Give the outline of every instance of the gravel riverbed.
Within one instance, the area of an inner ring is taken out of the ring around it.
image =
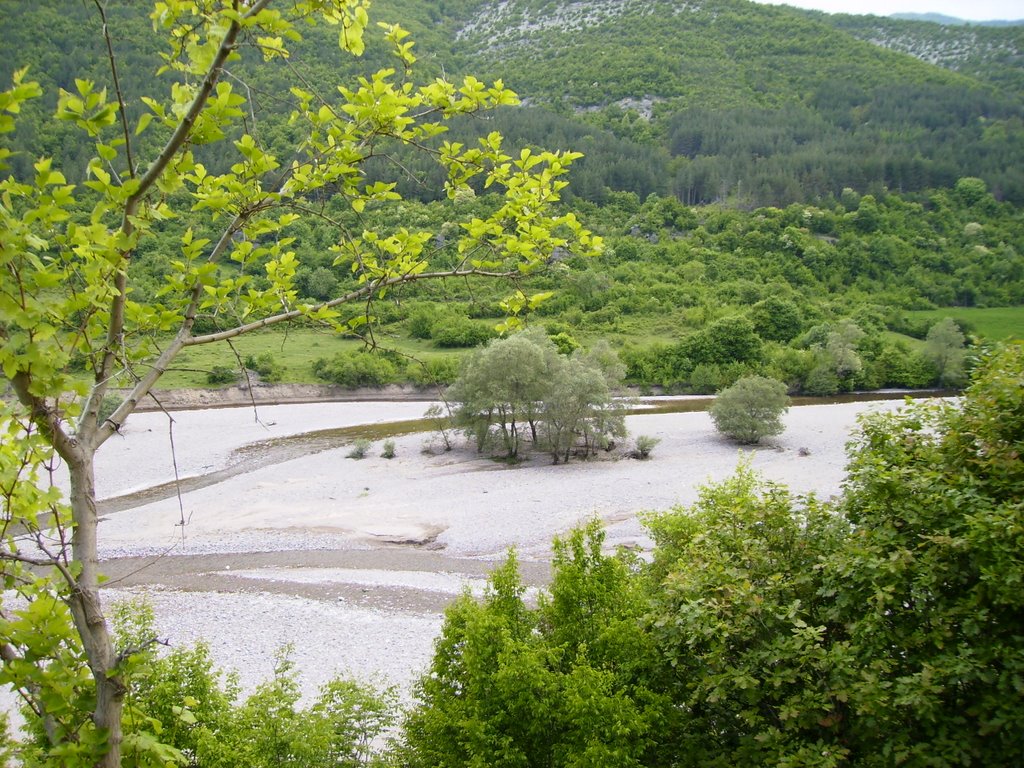
[[[154,608],[161,637],[178,646],[205,639],[218,666],[238,672],[243,691],[250,691],[272,673],[276,650],[288,644],[306,696],[338,673],[399,689],[407,700],[414,679],[426,669],[445,605],[465,588],[480,594],[488,572],[513,546],[520,556],[525,581],[535,590],[547,583],[551,538],[595,517],[604,522],[609,546],[647,547],[642,514],[694,502],[700,485],[729,476],[741,460],[798,493],[835,494],[842,486],[845,461],[844,447],[860,412],[898,407],[899,401],[794,407],[785,417],[786,431],[767,445],[743,452],[717,434],[706,412],[628,416],[628,431],[660,439],[649,461],[625,459],[621,450],[598,460],[554,466],[541,454],[513,467],[488,460],[462,444],[445,453],[437,436],[421,433],[395,437],[396,458],[382,458],[378,441],[363,460],[348,459],[346,440],[267,462],[251,458],[281,439],[314,432],[421,418],[428,402],[321,403],[139,413],[100,452],[96,477],[100,498],[127,500],[105,512],[100,528],[104,569],[111,576],[105,599],[146,599]],[[184,492],[147,500],[145,490],[173,480],[203,479]]]

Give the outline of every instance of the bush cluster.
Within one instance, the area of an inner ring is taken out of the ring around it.
[[[433,340],[436,346],[444,348],[469,348],[479,346],[496,337],[492,322],[474,320],[446,306],[425,305],[416,307],[409,315],[406,322],[406,330],[412,338],[424,340]]]
[[[313,373],[322,380],[348,388],[370,387],[377,388],[392,384],[409,382],[418,386],[429,386],[448,385],[456,379],[459,369],[459,360],[453,356],[435,357],[420,361],[384,350],[341,351],[330,358],[318,358],[312,366]]]
[[[931,324],[925,344],[911,348],[906,341],[888,337],[870,314],[856,321],[847,318],[811,326],[787,344],[760,338],[747,318],[725,318],[689,335],[677,343],[627,348],[623,354],[631,382],[660,385],[671,391],[709,394],[732,385],[744,377],[758,375],[783,381],[789,391],[819,396],[889,387],[922,388],[962,384],[966,372],[967,350],[965,336],[950,318]]]
[[[604,342],[587,352],[578,351],[570,356],[560,354],[558,345],[541,329],[532,329],[491,343],[467,360],[459,377],[448,391],[449,401],[458,404],[457,421],[483,452],[495,443],[500,444],[507,458],[516,459],[526,440],[550,454],[555,463],[567,462],[572,454],[587,456],[625,434],[623,415],[611,396],[611,389],[621,382],[624,371],[614,351]]]
[[[326,381],[346,388],[381,387],[394,382],[398,379],[398,368],[393,360],[383,353],[362,350],[354,352],[340,352],[330,359],[320,358],[313,365],[313,374]]]
[[[780,417],[788,409],[789,401],[785,384],[779,381],[759,376],[751,376],[739,380],[732,386],[719,393],[710,410],[711,417],[719,431],[743,444],[757,444],[764,438],[780,434],[784,428]]]
[[[469,348],[479,346],[496,337],[496,333],[491,325],[485,322],[471,320],[465,317],[451,316],[442,319],[433,325],[431,332],[431,336],[437,346],[444,348]]]
[[[208,384],[215,385],[234,383],[238,380],[238,372],[234,369],[227,366],[219,365],[213,367],[207,374],[206,379]]]
[[[269,383],[273,383],[281,381],[284,375],[284,369],[278,362],[271,352],[264,352],[258,355],[247,355],[244,361],[245,367],[250,370],[254,371],[260,376],[262,380]]]

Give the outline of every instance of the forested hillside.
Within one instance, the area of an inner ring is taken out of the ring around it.
[[[948,185],[967,173],[986,178],[999,196],[1024,201],[1024,185],[1014,165],[1022,137],[1020,89],[1001,90],[862,41],[818,19],[788,9],[766,7],[745,2],[591,2],[564,4],[522,1],[482,5],[460,30],[457,48],[477,70],[508,73],[524,96],[560,110],[571,110],[623,136],[657,144],[672,154],[671,191],[690,204],[729,200],[740,205],[780,204],[837,193],[846,185],[864,192],[873,184],[909,191]]]
[[[905,193],[950,186],[963,175],[984,178],[996,198],[1024,203],[1024,131],[1019,28],[977,30],[924,25],[936,38],[922,43],[920,23],[823,16],[736,0],[707,0],[691,3],[590,0],[568,3],[517,0],[513,2],[376,0],[373,13],[383,19],[399,19],[412,32],[423,74],[472,74],[501,79],[540,112],[518,109],[500,119],[500,128],[512,142],[541,145],[564,139],[589,156],[578,169],[574,194],[600,203],[606,190],[675,195],[688,205],[721,202],[746,208],[822,200],[848,187],[862,193],[888,189]],[[49,94],[43,111],[55,103],[57,88],[73,89],[73,76],[105,80],[105,56],[96,16],[86,4],[13,0],[0,7],[0,33],[8,49],[19,53],[0,62],[0,74],[6,77],[17,64],[31,64]],[[324,82],[340,71],[370,72],[391,64],[383,44],[372,45],[358,63],[337,58],[331,32],[314,29],[285,66],[263,69],[242,61],[231,74],[247,87],[260,136],[272,147],[285,132],[291,97],[279,86],[288,67],[300,69],[311,82]],[[140,93],[152,74],[145,61],[154,44],[143,4],[109,3],[116,48],[129,64],[120,72],[127,94]],[[89,145],[69,126],[55,127],[40,114],[21,120],[23,145],[63,160],[72,177],[85,166]],[[410,159],[408,192],[429,200],[437,192],[427,168]],[[875,45],[878,27],[892,46],[948,64],[955,57],[960,74]],[[469,140],[493,127],[471,120],[461,134]],[[901,43],[905,28],[914,32],[913,42]]]
[[[931,21],[872,16],[807,12],[810,17],[831,25],[860,39],[885,48],[909,54],[919,59],[993,84],[1007,92],[1019,95],[1024,92],[1024,24],[995,26],[938,23]]]

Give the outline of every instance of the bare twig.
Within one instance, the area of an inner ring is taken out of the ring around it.
[[[245,380],[246,384],[246,389],[249,394],[249,398],[253,411],[254,421],[262,426],[265,426],[260,418],[254,392],[253,391],[252,383],[248,368],[244,363],[232,340],[228,339],[227,343],[233,354]]]
[[[141,653],[150,647],[156,645],[161,645],[168,648],[170,644],[168,640],[162,640],[155,636],[139,644],[135,645],[131,645],[126,647],[116,654],[116,664],[119,664],[134,655]]]
[[[108,62],[119,107],[119,114],[125,145],[126,160],[128,167],[128,174],[130,178],[135,178],[135,167],[132,154],[132,138],[128,123],[128,118],[125,98],[121,88],[116,60],[114,53],[104,5],[100,0],[93,0],[101,19],[103,36],[107,50]]]

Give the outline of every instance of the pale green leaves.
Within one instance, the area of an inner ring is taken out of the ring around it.
[[[523,318],[530,312],[535,310],[545,301],[553,296],[554,292],[548,291],[527,295],[520,289],[500,302],[500,307],[507,317],[495,328],[501,335],[523,328],[525,324]]]
[[[361,56],[365,49],[365,43],[363,39],[363,34],[368,23],[367,2],[363,2],[352,8],[342,15],[341,22],[341,31],[339,37],[339,44],[340,48],[357,56]]]
[[[76,79],[77,96],[61,89],[59,96],[56,117],[61,120],[72,121],[91,136],[97,136],[105,128],[113,124],[117,118],[117,102],[108,102],[106,88],[95,91],[95,84],[90,80]]]
[[[0,112],[8,114],[0,115],[0,133],[11,132],[14,128],[14,121],[11,115],[19,114],[21,106],[24,102],[42,96],[42,90],[37,82],[24,80],[28,72],[28,66],[14,72],[12,79],[14,87],[0,94]]]
[[[424,254],[425,247],[432,237],[431,232],[411,232],[403,228],[387,237],[374,231],[364,231],[359,238],[348,241],[337,248],[339,255],[333,264],[351,263],[351,269],[358,274],[359,282],[384,285],[420,274],[425,271],[427,264]]]
[[[377,23],[385,31],[385,40],[393,45],[393,54],[404,64],[407,69],[411,67],[415,62],[417,57],[411,52],[415,42],[405,40],[410,34],[397,24]]]
[[[191,144],[206,144],[216,142],[225,138],[227,128],[245,113],[238,108],[245,103],[245,99],[233,91],[231,83],[222,81],[217,84],[214,91],[196,121],[190,134]],[[171,106],[172,114],[179,120],[183,119],[190,109],[197,94],[196,88],[182,84],[175,84],[172,88],[172,101]]]
[[[14,72],[12,88],[6,91],[0,92],[0,134],[8,133],[14,130],[15,124],[14,115],[19,114],[23,103],[31,99],[37,98],[43,94],[38,82],[30,81],[26,82],[25,77],[28,71],[27,67]],[[6,170],[8,166],[5,159],[13,153],[6,147],[0,147],[0,170]]]
[[[560,192],[567,184],[561,178],[580,154],[570,152],[534,152],[524,148],[516,161],[503,153],[501,135],[494,133],[479,141],[479,147],[467,148],[457,143],[444,143],[440,160],[449,168],[448,194],[451,199],[473,178],[483,174],[485,188],[504,188],[504,203],[487,219],[475,218],[462,225],[465,233],[458,246],[460,253],[466,254],[472,267],[483,270],[510,269],[526,276],[544,267],[563,249],[589,256],[600,252],[603,246],[601,238],[592,236],[571,213],[559,215],[552,210],[560,199]]]
[[[239,141],[234,142],[236,148],[245,160],[231,166],[231,172],[241,177],[257,178],[276,170],[279,166],[277,159],[257,145],[255,139],[249,134],[244,134]]]
[[[36,704],[44,707],[55,744],[47,748],[35,747],[36,759],[41,764],[85,765],[95,764],[106,749],[104,736],[97,731],[90,718],[93,697],[90,690],[91,681],[80,644],[74,632],[68,608],[60,598],[61,584],[23,574],[17,591],[29,599],[25,607],[9,612],[9,619],[0,619],[0,641],[9,649],[19,649],[20,653],[10,660],[6,658],[0,672],[0,684],[33,691]]]
[[[59,489],[45,482],[42,469],[53,462],[54,451],[45,438],[12,407],[0,401],[0,519],[4,524],[4,548],[8,551],[18,551],[19,545],[13,538],[13,531],[30,530],[48,515],[66,519],[66,509],[60,505],[61,497]],[[11,589],[13,585],[5,583],[3,589]],[[12,522],[16,524],[13,528],[5,525]]]
[[[61,230],[69,215],[73,191],[60,172],[53,170],[47,158],[35,163],[33,184],[20,184],[9,178],[0,183],[0,301],[0,367],[8,379],[31,373],[30,389],[34,392],[64,392],[75,388],[64,369],[76,342],[64,335],[63,318],[76,315],[86,320],[102,299],[105,280],[66,293],[65,287],[76,282],[71,263],[58,255],[66,245],[88,252],[104,249],[104,238],[82,237],[86,233],[94,234],[91,227],[70,225]],[[109,274],[110,262],[103,259],[93,274]]]

